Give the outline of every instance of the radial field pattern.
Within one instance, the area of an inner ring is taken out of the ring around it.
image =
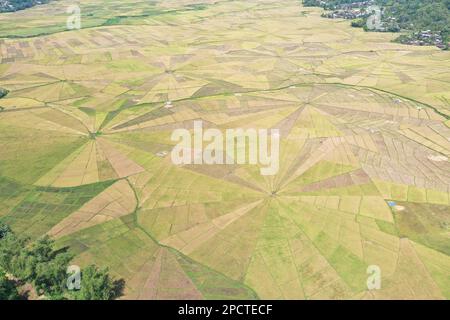
[[[76,253],[75,262],[83,266],[93,263],[109,267],[112,274],[126,281],[125,299],[450,299],[450,102],[450,54],[433,47],[413,47],[391,43],[394,34],[365,33],[340,21],[321,19],[319,9],[303,8],[297,0],[175,1],[80,1],[83,29],[64,32],[67,1],[58,1],[0,17],[0,86],[9,92],[0,101],[0,218],[15,230],[34,239],[47,234]],[[174,165],[169,154],[176,143],[170,140],[173,129],[191,129],[197,119],[209,128],[280,129],[280,169],[275,176],[262,176],[257,165]],[[381,269],[381,290],[367,290],[368,268],[375,265]],[[36,17],[46,14],[46,22]]]

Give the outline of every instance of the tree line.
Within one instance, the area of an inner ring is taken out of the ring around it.
[[[413,38],[421,35],[416,34],[426,30],[439,34],[445,46],[448,44],[450,32],[450,0],[373,0],[369,1],[357,0],[303,0],[304,6],[316,6],[321,7],[327,10],[336,10],[350,5],[369,6],[373,4],[381,7],[383,11],[382,20],[386,27],[385,31],[394,32],[405,31],[410,33],[407,34],[398,38],[399,42],[406,37]],[[364,27],[366,24],[366,18],[353,21],[352,25],[356,27]]]
[[[48,299],[59,300],[71,299],[76,300],[111,300],[120,296],[124,286],[124,280],[115,280],[110,276],[107,268],[101,269],[94,265],[90,265],[82,270],[80,275],[81,279],[80,286],[77,290],[69,290],[67,284],[69,275],[67,271],[73,256],[66,248],[56,250],[54,240],[46,236],[34,241],[16,235],[9,226],[0,222],[0,300],[6,300],[27,299],[19,293],[18,287],[26,283],[31,284],[38,294]]]
[[[29,8],[39,4],[44,4],[50,2],[50,0],[0,0],[0,13],[3,12],[12,12]]]

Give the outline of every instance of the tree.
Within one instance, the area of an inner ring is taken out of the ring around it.
[[[15,285],[14,281],[8,279],[4,271],[0,270],[0,300],[17,300],[21,298],[21,297]]]
[[[13,270],[21,264],[17,260],[22,253],[26,244],[26,240],[18,238],[13,232],[9,232],[2,238],[0,238],[0,267],[9,272],[14,274]]]
[[[32,7],[36,5],[41,4],[47,3],[51,0],[9,0],[7,1],[0,1],[0,12],[12,12]]]
[[[0,89],[0,99],[4,97],[8,94],[8,90],[1,88]]]
[[[23,248],[19,251],[12,257],[8,271],[16,277],[21,280],[26,281],[30,281],[34,278],[35,274],[35,270],[36,262],[34,258],[30,255],[28,250]]]
[[[43,262],[37,262],[35,269],[35,275],[33,281],[34,286],[38,292],[44,292],[51,296],[55,298],[62,297],[66,289],[66,285],[67,275],[66,271],[69,264],[73,257],[72,255],[66,252],[58,253],[51,260]]]
[[[37,292],[44,292],[49,295],[58,297],[62,296],[65,290],[66,279],[67,277],[66,271],[69,264],[73,257],[73,255],[64,250],[54,250],[54,240],[47,236],[44,236],[33,243],[27,251],[27,256],[25,264],[32,268],[32,275],[26,278],[33,283]]]
[[[54,244],[54,240],[53,240],[48,236],[47,235],[37,240],[31,246],[29,250],[29,255],[36,259],[36,262],[40,263],[47,262],[51,261],[57,255],[57,251],[56,253],[53,248]]]
[[[116,298],[120,293],[122,289],[123,285],[123,281],[115,281],[110,277],[108,272],[108,268],[100,269],[93,265],[90,265],[83,270],[81,276],[81,289],[78,291],[74,291],[73,294],[74,299],[79,300],[110,300]]]
[[[120,295],[124,284],[123,280],[115,281],[108,275],[108,269],[99,269],[95,266],[91,265],[84,270],[82,274],[82,285],[80,291],[68,292],[66,286],[68,277],[67,269],[74,256],[66,250],[67,248],[56,250],[54,240],[47,236],[42,237],[34,242],[30,243],[29,239],[17,237],[10,229],[7,225],[0,225],[2,232],[0,239],[0,270],[4,270],[20,281],[24,281],[32,283],[38,293],[44,293],[48,298],[55,299],[64,299],[70,297],[81,300],[108,300],[113,299]],[[6,297],[11,291],[11,284],[6,279],[0,278],[2,287],[0,289],[2,294]]]
[[[65,290],[66,272],[68,266],[73,256],[64,250],[55,250],[53,240],[46,236],[28,245],[28,240],[19,238],[12,231],[0,240],[0,267],[12,274],[18,279],[32,283],[38,292],[42,292],[50,296],[62,296]]]
[[[7,234],[11,233],[11,230],[9,226],[8,225],[1,222],[0,223],[0,240],[6,236]],[[1,94],[1,87],[0,89],[0,96]]]
[[[359,19],[357,19],[351,22],[351,26],[354,27],[361,28],[365,26],[367,22],[366,21],[365,19],[361,18]]]

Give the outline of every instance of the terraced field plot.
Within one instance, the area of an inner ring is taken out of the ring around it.
[[[83,30],[64,32],[66,0],[11,14],[0,15],[0,36],[26,38],[0,40],[0,86],[10,91],[0,102],[0,218],[21,233],[35,238],[47,233],[76,253],[75,263],[109,266],[113,274],[126,280],[125,298],[168,299],[260,298],[265,299],[329,299],[450,298],[449,218],[450,214],[450,127],[450,54],[434,48],[417,48],[390,43],[391,34],[365,33],[338,21],[322,20],[318,9],[303,9],[296,0],[197,1],[170,1],[157,2],[81,0]],[[211,128],[279,128],[281,132],[280,170],[276,176],[261,176],[257,165],[174,166],[169,156],[174,144],[169,137],[175,128],[193,128],[193,121],[201,119]],[[368,291],[366,284],[368,266],[377,264],[382,270],[382,290]],[[47,15],[46,21],[35,17]]]

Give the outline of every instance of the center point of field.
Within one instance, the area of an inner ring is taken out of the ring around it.
[[[95,131],[97,132],[89,132],[89,139],[93,140],[97,140],[95,139],[102,134],[101,133],[100,131]]]

